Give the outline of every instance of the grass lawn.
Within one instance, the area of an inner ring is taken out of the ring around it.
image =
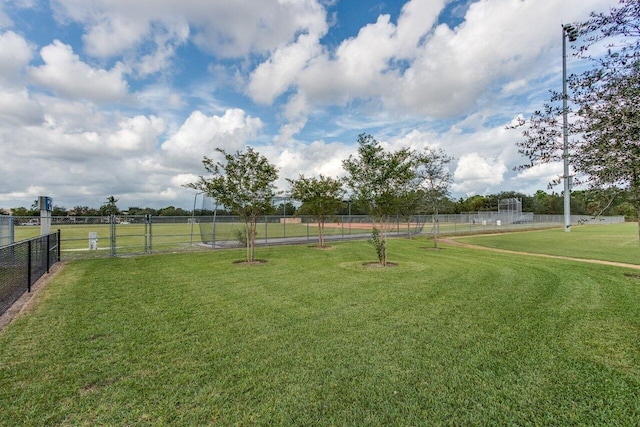
[[[434,251],[424,239],[389,241],[390,260],[399,266],[385,269],[362,266],[376,257],[373,248],[365,241],[338,243],[328,250],[299,246],[258,248],[257,257],[269,261],[260,265],[233,264],[245,254],[239,250],[73,261],[42,290],[35,308],[0,332],[0,425],[400,425],[640,425],[640,279],[623,274],[639,272],[615,267],[495,253],[455,247]]]
[[[468,236],[455,239],[461,242],[494,248],[526,252],[565,256],[576,258],[596,259],[640,265],[640,243],[638,237],[638,223],[620,223],[622,224],[573,226],[568,234],[561,228],[519,233],[508,233],[504,234]]]
[[[182,249],[192,243],[198,244],[202,242],[200,224],[178,223],[153,223],[151,230],[151,236],[145,235],[149,230],[144,224],[137,223],[133,224],[116,224],[116,252],[119,254],[144,252],[147,245],[151,244],[155,250],[174,249]],[[61,249],[67,255],[82,255],[82,249],[86,254],[90,254],[88,237],[90,232],[96,232],[98,239],[98,247],[103,250],[109,250],[111,228],[109,224],[56,224],[51,227],[52,232],[61,229]],[[296,224],[258,223],[258,240],[288,237],[307,237],[311,241],[316,241],[318,233],[317,223]],[[244,230],[244,224],[236,222],[217,222],[215,232],[215,241],[234,241],[238,240],[233,230]],[[347,224],[333,224],[325,229],[325,236],[333,236],[359,234],[369,234],[372,230],[352,227]],[[28,226],[17,226],[15,230],[15,240],[18,241],[38,236],[40,232],[40,227]],[[213,231],[213,224],[206,223],[202,225],[207,242],[212,241]],[[400,232],[407,231],[401,227]]]

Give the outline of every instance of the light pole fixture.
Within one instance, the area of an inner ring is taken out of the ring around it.
[[[568,134],[567,101],[568,96],[567,93],[566,48],[567,37],[570,42],[576,42],[578,35],[578,31],[572,24],[566,24],[562,26],[563,45],[562,43],[563,57],[563,74],[562,78],[563,86],[563,156],[564,169],[563,173],[564,183],[564,218],[565,232],[570,232],[571,223],[570,212],[570,194],[571,188],[570,184],[569,165]]]

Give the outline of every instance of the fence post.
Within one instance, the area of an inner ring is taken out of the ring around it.
[[[61,231],[62,230],[58,229],[57,234],[57,261],[60,262],[61,258]]]
[[[152,222],[152,218],[151,214],[147,214],[145,220],[145,229],[146,229],[148,225],[148,229],[149,243],[147,250],[148,253],[152,253],[153,249],[153,239]]]
[[[110,218],[110,248],[111,256],[115,256],[116,254],[116,234],[115,219],[115,215],[111,213]]]
[[[28,269],[27,274],[27,292],[30,293],[31,291],[31,272],[32,256],[31,251],[32,253],[32,240],[29,240],[27,245],[28,249],[27,266]]]
[[[50,260],[51,242],[51,233],[49,233],[46,237],[46,253],[47,251],[46,258],[46,272],[48,275],[49,271]]]

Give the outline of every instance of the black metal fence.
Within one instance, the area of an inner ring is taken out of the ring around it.
[[[14,243],[0,248],[0,314],[4,313],[21,296],[26,292],[31,292],[31,286],[51,268],[56,262],[60,261],[60,232],[44,235]]]

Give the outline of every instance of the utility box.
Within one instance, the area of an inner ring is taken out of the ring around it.
[[[97,250],[98,248],[98,233],[96,232],[89,232],[88,237],[89,235],[89,249],[92,250]]]

